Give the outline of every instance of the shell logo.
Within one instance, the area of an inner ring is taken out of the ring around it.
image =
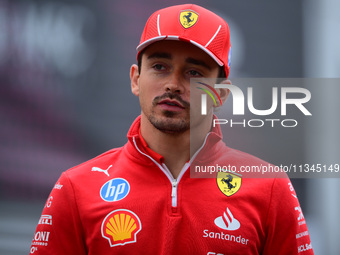
[[[142,226],[139,217],[133,212],[129,210],[123,209],[119,209],[114,211],[113,211],[106,216],[102,223],[101,230],[103,238],[107,239],[111,247],[119,245],[124,245],[129,243],[133,243],[137,241],[136,238],[137,233],[142,229]]]

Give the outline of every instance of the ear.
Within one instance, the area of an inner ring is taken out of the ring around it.
[[[138,66],[135,64],[133,64],[130,69],[130,73],[131,89],[132,93],[136,96],[139,96],[139,79],[140,75],[139,73]]]
[[[222,102],[222,104],[224,104],[228,97],[230,92],[230,90],[226,88],[220,88],[216,90],[219,94],[220,98]],[[223,80],[223,81],[219,83],[222,84],[227,84],[231,85],[232,84],[230,80]]]

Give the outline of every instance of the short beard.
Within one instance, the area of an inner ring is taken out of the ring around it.
[[[149,118],[150,123],[157,129],[165,133],[170,133],[174,134],[183,133],[188,130],[190,129],[190,122],[183,119],[176,121],[174,119],[166,120],[163,121],[158,119],[153,115],[150,115]],[[167,118],[173,116],[173,112],[169,112],[167,111],[163,114],[165,114]]]
[[[159,119],[155,117],[155,115],[153,111],[151,113],[148,117],[148,119],[150,122],[154,127],[162,132],[172,134],[176,134],[183,133],[188,130],[190,129],[190,104],[182,99],[178,94],[170,93],[166,93],[160,97],[156,97],[153,102],[154,107],[160,101],[167,98],[171,99],[175,99],[179,101],[185,108],[185,110],[189,113],[187,117],[187,118],[176,119],[176,113],[171,111],[163,111],[164,117],[167,119],[163,120]]]

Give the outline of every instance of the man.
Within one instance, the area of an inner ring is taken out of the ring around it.
[[[125,146],[111,150],[63,173],[48,198],[32,242],[31,253],[40,254],[298,254],[313,254],[308,232],[295,192],[288,178],[245,178],[229,173],[219,180],[222,184],[217,185],[216,178],[190,178],[190,167],[194,159],[207,163],[231,164],[239,167],[241,164],[258,165],[266,163],[252,156],[229,148],[222,142],[220,128],[212,128],[213,104],[209,101],[207,115],[197,115],[190,119],[190,108],[196,105],[190,101],[190,78],[207,78],[228,77],[230,52],[229,28],[226,22],[215,14],[197,5],[187,4],[166,8],[155,12],[149,19],[145,27],[138,50],[138,65],[132,65],[130,72],[132,93],[140,98],[141,114],[132,125],[128,133],[129,141]],[[218,88],[217,93],[222,102],[226,100],[229,91]],[[190,144],[190,132],[195,134],[195,139]]]

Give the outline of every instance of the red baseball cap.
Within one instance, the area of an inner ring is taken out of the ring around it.
[[[148,20],[144,28],[140,43],[137,47],[137,58],[141,51],[154,42],[164,40],[179,40],[189,42],[203,50],[205,52],[215,60],[219,66],[223,66],[227,77],[228,77],[229,73],[231,53],[230,33],[228,24],[221,17],[210,11],[200,6],[193,4],[185,4],[183,5],[176,5],[159,10],[153,13]]]

